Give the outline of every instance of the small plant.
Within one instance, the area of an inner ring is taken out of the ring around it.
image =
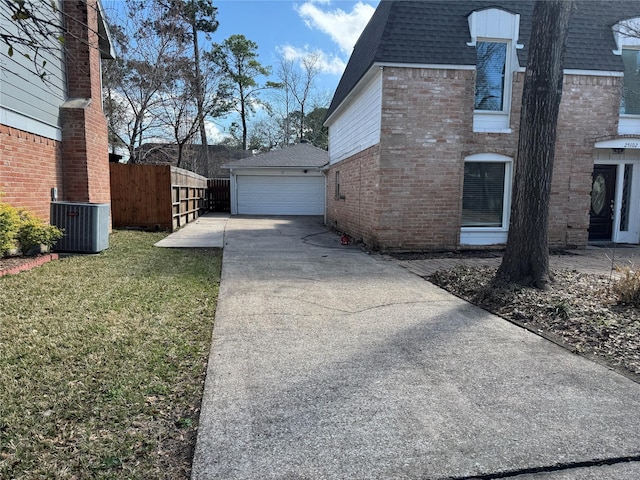
[[[640,271],[632,269],[628,267],[617,268],[618,271],[623,273],[622,277],[613,283],[613,291],[617,296],[619,302],[636,306],[640,306]]]
[[[569,319],[572,311],[571,306],[566,300],[560,300],[552,307],[555,314],[560,318],[564,320]]]
[[[0,202],[0,257],[7,255],[10,251],[16,248],[16,235],[18,234],[20,222],[20,218],[17,210],[9,205],[5,203]]]
[[[56,227],[47,224],[28,211],[23,209],[18,209],[4,202],[0,202],[0,257],[5,256],[15,250],[19,250],[25,255],[29,254],[34,248],[43,245],[50,247],[54,245],[62,236],[63,232]]]
[[[49,248],[53,246],[63,235],[62,231],[56,227],[46,224],[29,212],[25,210],[20,210],[19,214],[20,220],[19,230],[16,236],[20,249],[24,255],[28,254],[37,246],[44,245]]]

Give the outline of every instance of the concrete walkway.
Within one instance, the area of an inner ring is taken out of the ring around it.
[[[189,223],[175,232],[171,234],[155,244],[156,247],[179,248],[223,248],[224,242],[224,233],[229,216],[228,214],[206,214]]]
[[[192,474],[192,479],[457,479],[480,478],[554,479],[640,479],[640,385],[454,297],[390,261],[339,245],[338,237],[326,231],[318,218],[260,218],[232,217],[226,225],[223,271]]]

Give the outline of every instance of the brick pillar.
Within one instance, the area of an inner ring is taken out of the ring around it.
[[[63,191],[61,200],[98,203],[110,203],[107,124],[102,108],[101,73],[101,57],[98,45],[98,9],[97,0],[66,0],[63,4],[66,21],[66,64],[68,99],[61,108],[63,184]]]

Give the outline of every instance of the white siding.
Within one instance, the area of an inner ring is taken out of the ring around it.
[[[16,44],[12,57],[8,53],[8,47],[4,44],[0,44],[0,120],[4,124],[40,135],[59,139],[59,107],[66,99],[66,83],[63,47],[57,39],[52,37],[41,41],[50,47],[50,52],[41,48],[36,62],[41,66],[46,60],[44,80],[38,77],[34,63],[34,52]],[[3,1],[0,5],[0,32],[18,34],[15,25],[6,18],[6,7]],[[24,57],[27,53],[32,59]]]
[[[380,142],[382,98],[382,71],[380,68],[373,78],[361,89],[344,109],[331,122],[329,126],[329,151],[330,163],[332,164],[349,157]]]

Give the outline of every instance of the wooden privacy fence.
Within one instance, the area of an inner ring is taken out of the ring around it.
[[[208,210],[216,212],[230,212],[230,178],[213,178],[208,180],[207,198]]]
[[[111,163],[110,167],[111,185],[111,201],[112,221],[114,227],[130,227],[173,231],[198,217],[206,208],[207,179],[192,172],[167,165],[140,165]]]

